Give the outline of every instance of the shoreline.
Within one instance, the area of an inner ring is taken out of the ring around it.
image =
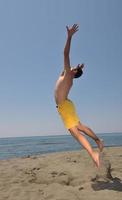
[[[50,152],[37,154],[30,154],[22,156],[18,156],[12,157],[5,159],[7,158],[3,159],[0,159],[0,161],[6,160],[19,159],[24,158],[37,157],[44,156],[42,155],[46,156],[54,154],[70,152],[75,152],[73,153],[78,152],[86,149],[83,148],[82,146],[82,148],[77,150],[73,150],[59,151]],[[122,148],[122,145],[118,145],[120,146],[116,145],[114,146],[104,146],[104,148]],[[99,149],[96,147],[92,146],[94,150],[95,149]]]
[[[101,169],[97,169],[88,154],[86,150],[82,149],[79,151],[75,151],[55,152],[47,154],[43,154],[35,156],[16,158],[4,160],[0,160],[0,195],[2,200],[33,200],[37,199],[46,200],[96,200],[102,200],[104,195],[104,200],[109,200],[114,199],[121,200],[122,190],[122,147],[105,147],[101,157],[102,164],[100,168]]]
[[[16,136],[12,136],[0,137],[0,139],[6,139],[11,138],[9,139],[13,138],[11,139],[16,138],[26,138],[30,137],[28,138],[33,137],[53,137],[57,136],[55,137],[60,136],[64,136],[64,137],[68,135],[64,134],[56,134],[58,135],[54,134],[56,135],[30,135],[20,136],[22,135]],[[122,134],[122,132],[120,131],[116,131],[118,132],[115,131],[113,132],[97,132],[94,134],[99,135],[113,134]]]

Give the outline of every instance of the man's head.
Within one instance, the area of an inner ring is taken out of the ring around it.
[[[78,66],[74,68],[72,68],[72,73],[73,71],[74,78],[78,78],[83,74],[83,70],[82,70],[84,66],[84,64],[80,64],[82,65],[78,64]]]

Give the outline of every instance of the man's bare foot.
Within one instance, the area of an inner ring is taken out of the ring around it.
[[[101,153],[104,147],[102,140],[98,139],[94,141],[97,143],[98,147],[100,150]]]
[[[93,157],[93,160],[98,168],[100,167],[100,156],[98,152],[93,152],[92,159]]]

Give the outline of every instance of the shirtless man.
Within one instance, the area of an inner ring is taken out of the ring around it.
[[[80,64],[73,68],[71,67],[70,62],[69,54],[70,52],[70,48],[72,36],[78,31],[79,25],[75,24],[71,27],[66,26],[67,30],[67,39],[64,50],[64,69],[62,73],[58,79],[56,83],[55,92],[55,99],[57,106],[58,111],[63,121],[65,126],[78,142],[83,145],[83,146],[88,152],[91,157],[95,163],[98,168],[100,165],[99,152],[94,151],[91,146],[87,139],[84,137],[83,133],[87,135],[93,139],[97,144],[101,152],[103,148],[103,145],[101,141],[95,134],[92,130],[80,122],[80,120],[75,110],[75,107],[72,101],[68,99],[68,95],[71,88],[72,87],[74,78],[78,78],[82,75],[83,71],[84,64]]]

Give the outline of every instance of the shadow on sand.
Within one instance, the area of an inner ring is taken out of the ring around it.
[[[94,190],[96,191],[108,189],[106,190],[112,190],[122,192],[122,180],[120,180],[120,179],[116,177],[111,180],[107,182],[105,181],[97,181],[93,183],[91,184],[93,185],[91,185]]]

